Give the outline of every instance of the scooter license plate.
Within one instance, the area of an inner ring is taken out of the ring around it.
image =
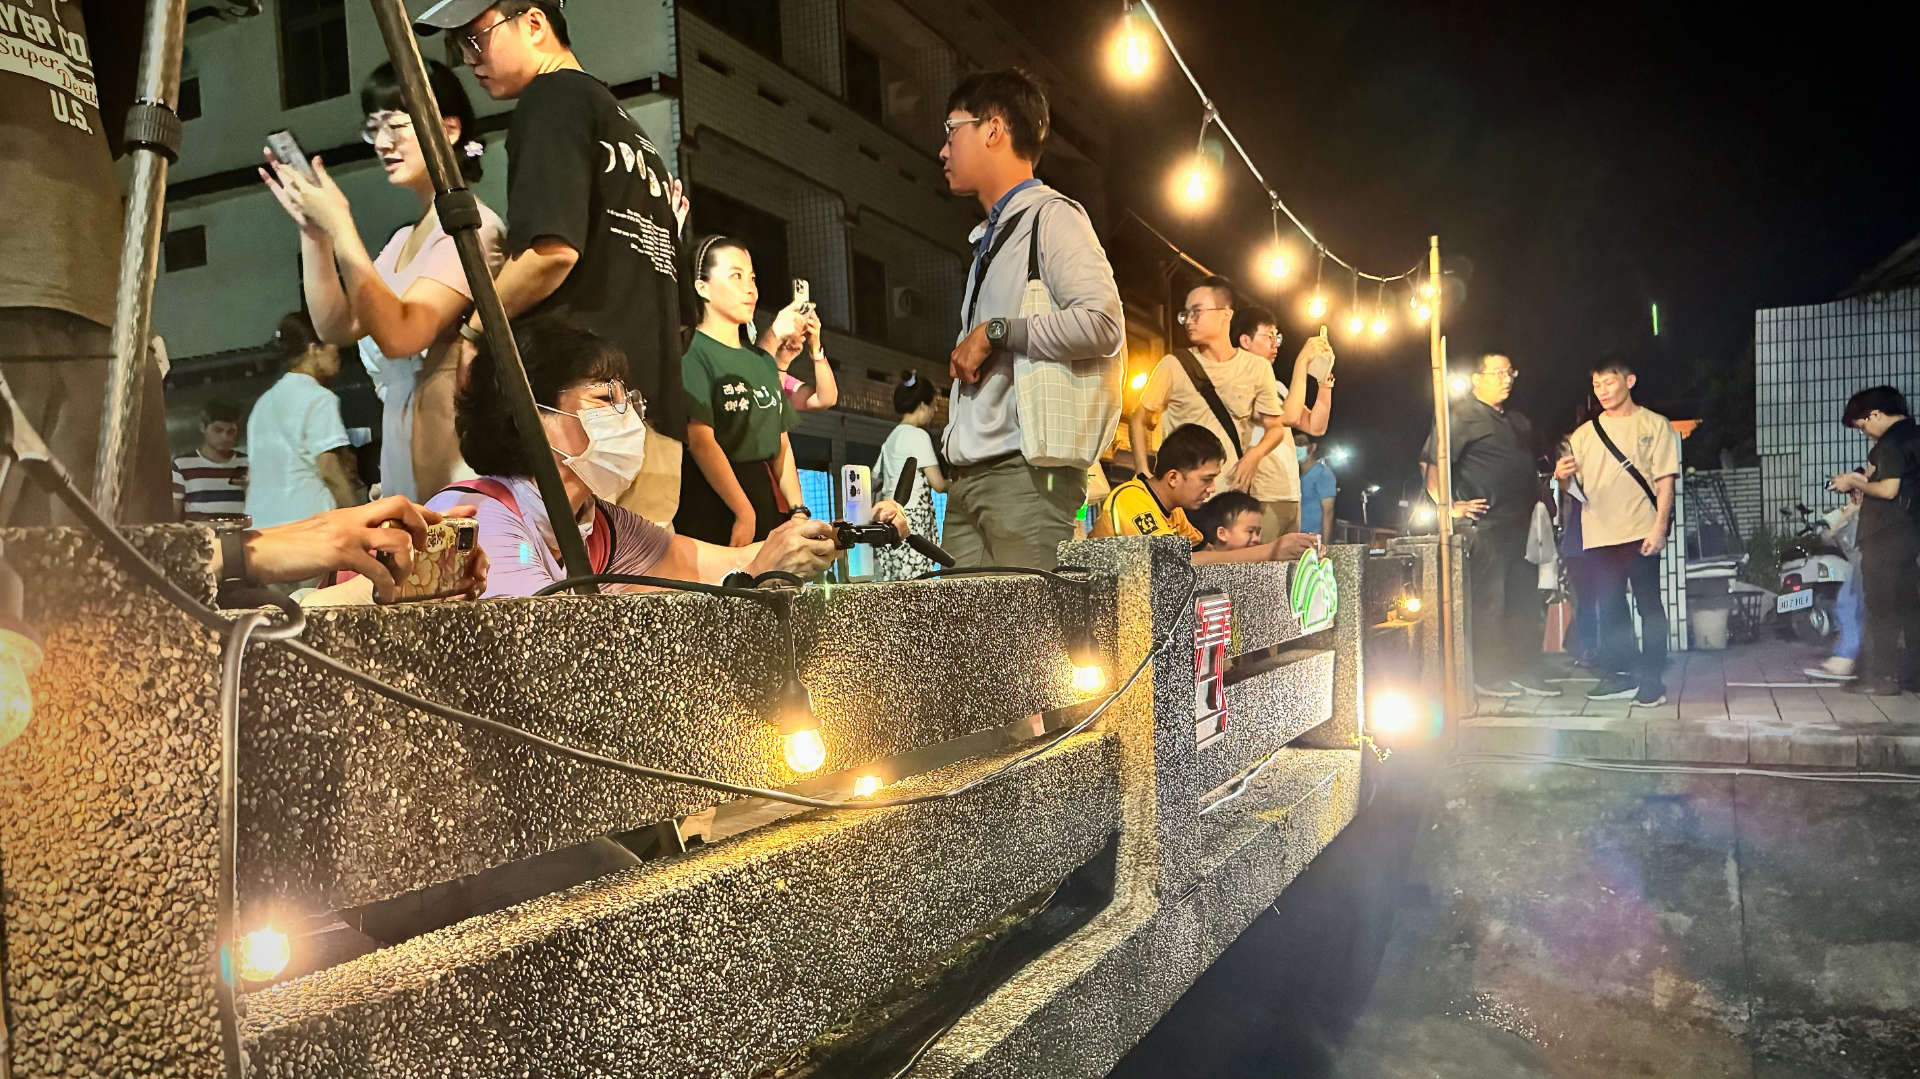
[[[1802,590],[1778,595],[1776,602],[1776,612],[1785,613],[1810,608],[1814,605],[1815,596],[1812,590]]]

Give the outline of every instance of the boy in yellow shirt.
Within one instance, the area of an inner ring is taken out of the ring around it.
[[[1234,549],[1206,548],[1206,538],[1187,520],[1186,511],[1200,508],[1212,494],[1213,485],[1225,466],[1225,451],[1216,435],[1201,425],[1185,423],[1168,434],[1157,451],[1152,475],[1140,475],[1114,488],[1102,506],[1091,535],[1098,537],[1171,534],[1181,536],[1194,546],[1196,564],[1293,559],[1318,544],[1318,537],[1297,532],[1272,542]]]

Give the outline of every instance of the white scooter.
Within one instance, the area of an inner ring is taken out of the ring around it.
[[[1790,527],[1798,517],[1799,528],[1794,542],[1782,551],[1781,582],[1775,605],[1776,613],[1788,619],[1796,637],[1808,643],[1822,644],[1838,630],[1835,610],[1838,593],[1853,571],[1843,549],[1834,541],[1833,530],[1844,510],[1837,510],[1818,518],[1809,507],[1798,503],[1793,510],[1780,510]]]

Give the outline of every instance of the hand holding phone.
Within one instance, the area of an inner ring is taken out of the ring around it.
[[[427,527],[425,546],[415,549],[410,571],[403,576],[395,572],[396,594],[393,603],[445,598],[465,593],[472,585],[474,561],[479,552],[477,541],[479,523],[468,517],[446,517]],[[391,556],[382,551],[379,556],[391,572],[394,568]],[[385,527],[400,527],[393,522],[387,522]]]
[[[266,138],[267,149],[280,164],[297,172],[306,182],[317,185],[318,179],[313,170],[308,156],[290,130],[282,129],[268,134]]]

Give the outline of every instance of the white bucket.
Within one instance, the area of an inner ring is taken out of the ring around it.
[[[1695,608],[1689,613],[1691,632],[1691,648],[1703,650],[1724,650],[1728,643],[1728,630],[1729,608]]]

